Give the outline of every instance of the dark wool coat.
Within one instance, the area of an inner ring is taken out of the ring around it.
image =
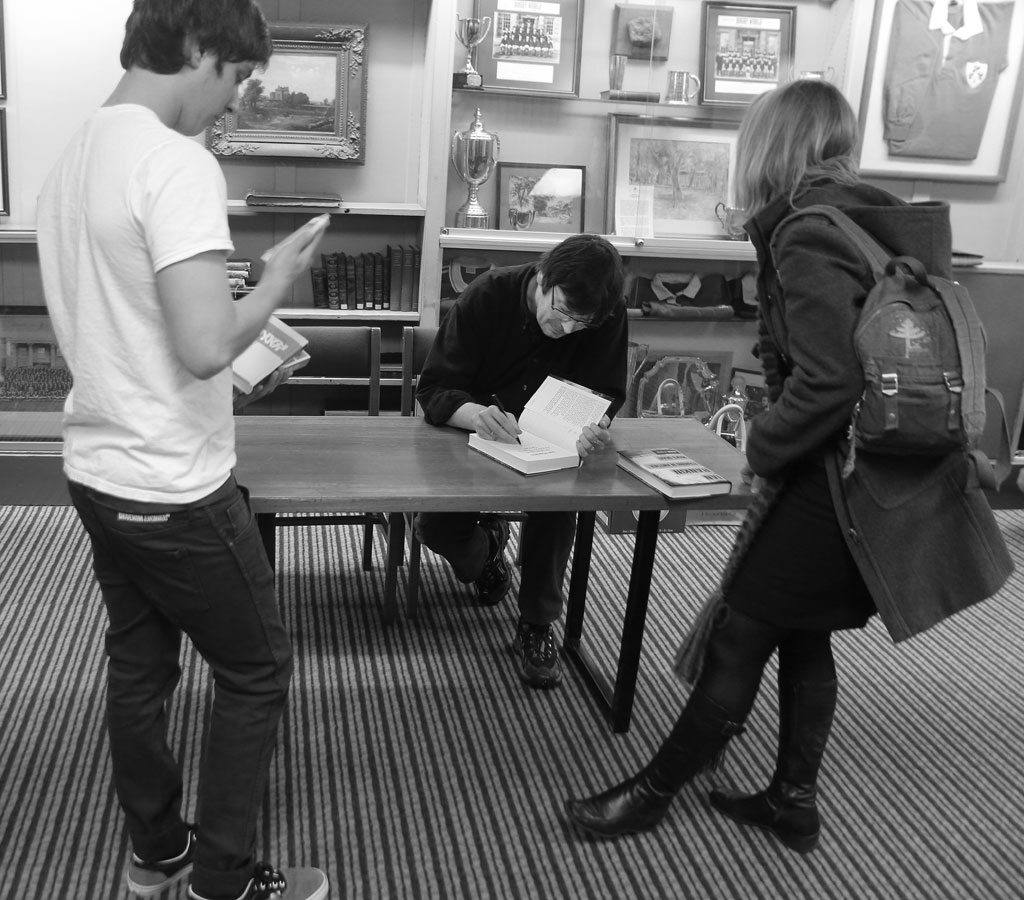
[[[776,228],[793,209],[783,199],[759,214],[746,225],[759,257],[759,345],[772,405],[756,419],[748,437],[747,458],[754,472],[765,477],[783,475],[793,461],[809,456],[825,460],[834,505],[849,548],[870,591],[883,622],[894,640],[901,641],[996,593],[1014,567],[967,454],[935,458],[859,453],[852,476],[840,476],[847,448],[846,431],[855,405],[863,390],[863,375],[854,351],[853,334],[860,308],[873,282],[869,265],[838,229],[824,218],[810,216]],[[951,233],[947,203],[908,204],[882,190],[862,184],[850,187],[822,180],[798,196],[795,205],[829,204],[840,208],[892,253],[915,256],[934,274],[951,278]]]

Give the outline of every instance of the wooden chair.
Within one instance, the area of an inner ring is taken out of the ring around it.
[[[406,416],[415,415],[415,390],[417,380],[436,335],[437,328],[422,326],[410,326],[403,329],[401,415]],[[422,552],[422,546],[415,533],[412,514],[406,513],[403,518],[404,529],[409,533],[409,557],[407,577],[407,615],[414,619],[418,611],[419,572]],[[402,562],[402,553],[404,546],[404,536],[396,535],[393,528],[389,540],[389,565],[396,569]],[[525,514],[504,512],[503,516],[512,521],[525,521]],[[392,551],[395,556],[391,558]]]
[[[294,326],[309,342],[305,348],[312,359],[266,400],[281,392],[286,392],[285,396],[277,399],[278,408],[283,400],[290,415],[380,415],[380,361],[381,329],[376,326],[331,325],[327,326]],[[337,513],[292,514],[275,517],[278,524],[289,526],[320,526],[329,524],[364,525],[362,564],[364,570],[372,569],[372,547],[375,527],[386,527],[387,520],[383,512]],[[384,619],[393,618],[394,612],[385,600]],[[358,408],[350,408],[354,397],[362,398]],[[256,407],[255,414],[260,414],[261,400],[251,406]],[[360,392],[352,388],[366,388]]]

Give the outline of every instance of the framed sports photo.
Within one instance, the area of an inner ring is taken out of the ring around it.
[[[583,232],[585,193],[585,166],[553,166],[545,164],[498,162],[496,171],[498,186],[498,228],[503,230],[568,233]]]
[[[580,56],[584,0],[475,0],[475,16],[479,19],[490,18],[490,31],[476,51],[476,68],[482,77],[484,92],[527,94],[547,96],[578,96]]]
[[[700,103],[713,106],[746,106],[756,97],[788,80],[793,61],[796,8],[724,3],[705,0],[702,9],[702,50]]]

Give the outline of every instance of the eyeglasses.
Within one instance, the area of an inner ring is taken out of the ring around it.
[[[551,306],[554,311],[564,318],[574,322],[586,329],[596,328],[603,324],[603,320],[583,319],[561,307],[556,301],[556,292],[560,289],[556,288],[551,292]]]

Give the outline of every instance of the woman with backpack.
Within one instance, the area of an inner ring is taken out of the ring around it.
[[[768,830],[794,851],[810,852],[820,840],[815,786],[835,711],[838,685],[831,643],[832,631],[863,627],[877,611],[894,641],[905,640],[998,591],[1013,566],[978,480],[977,462],[966,450],[931,456],[859,452],[849,472],[847,434],[866,381],[852,340],[859,312],[874,281],[870,264],[845,233],[824,216],[806,215],[784,222],[795,210],[817,204],[837,207],[893,254],[914,256],[931,274],[951,277],[951,230],[947,203],[913,205],[859,180],[855,156],[858,139],[856,116],[838,89],[823,80],[796,80],[757,98],[747,111],[738,135],[736,195],[758,258],[759,349],[771,403],[752,423],[745,450],[756,492],[718,589],[705,606],[680,653],[679,673],[694,686],[680,717],[649,763],[638,774],[599,794],[565,804],[569,821],[589,836],[610,837],[652,829],[663,819],[675,794],[698,773],[713,766],[731,737],[740,733],[754,703],[765,664],[778,651],[779,741],[774,773],[765,789],[753,794],[712,791],[712,807],[738,822]]]

